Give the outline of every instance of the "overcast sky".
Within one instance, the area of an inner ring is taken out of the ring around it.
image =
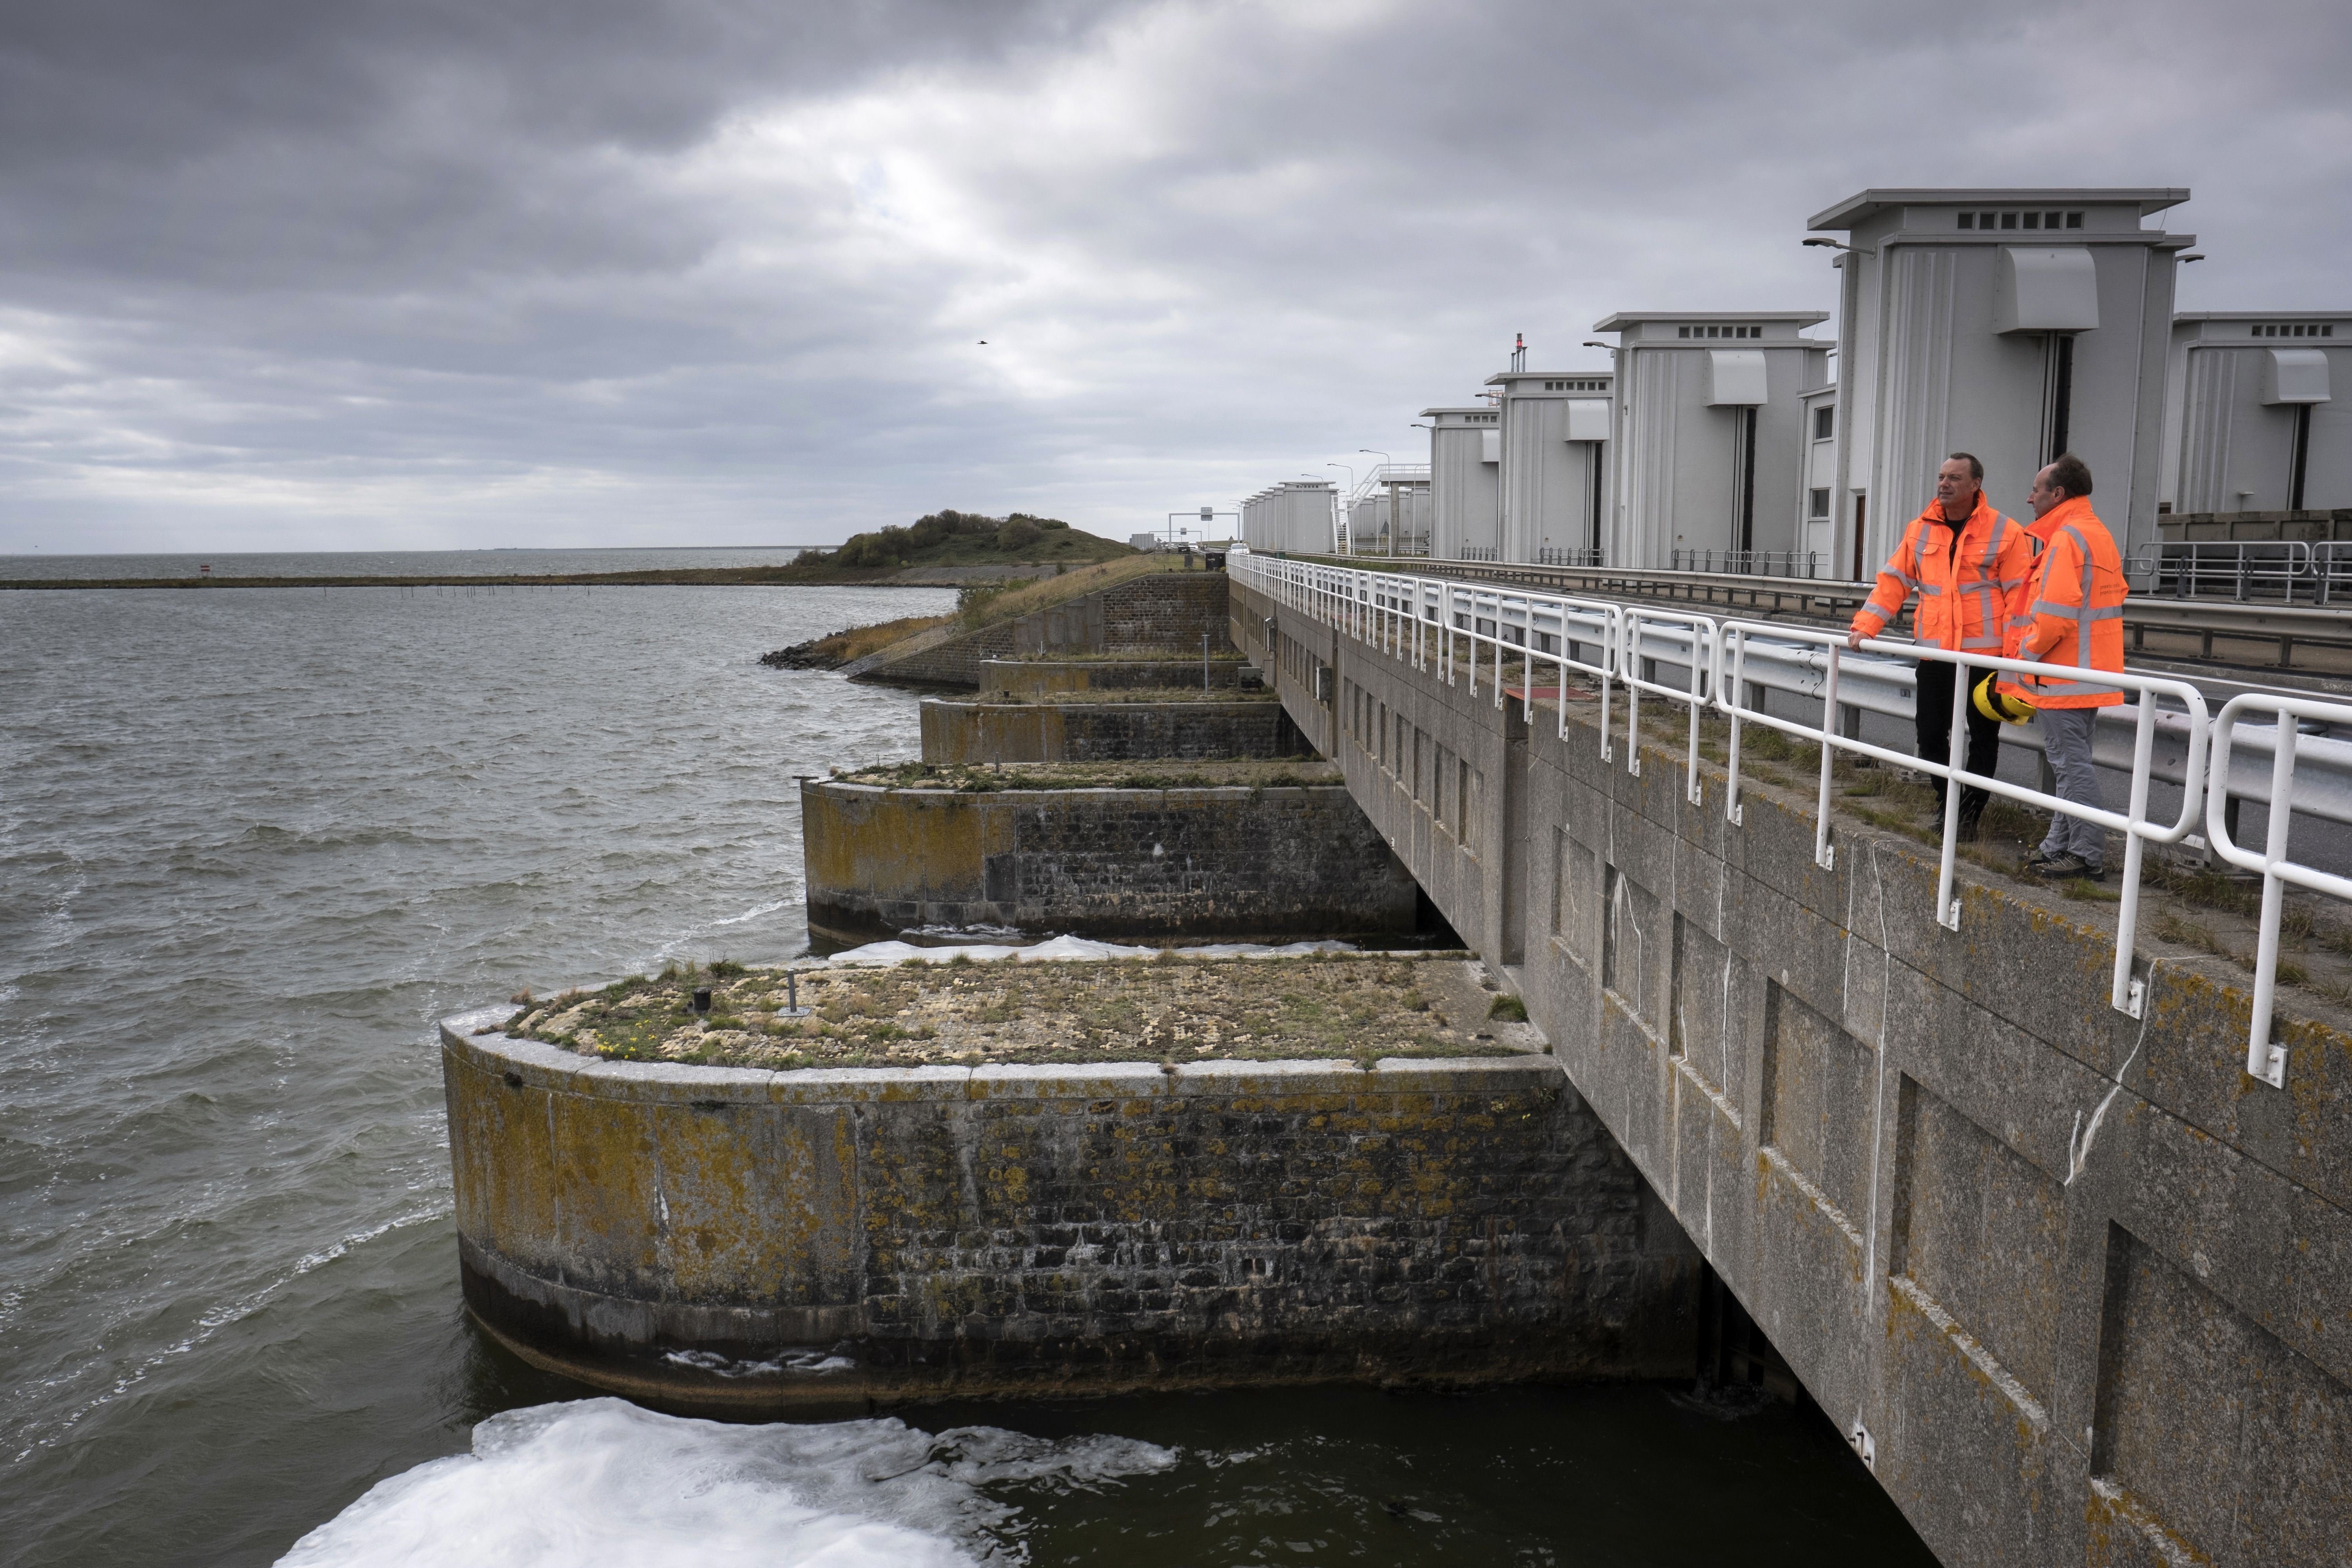
[[[1045,512],[1116,536],[1378,447],[1419,461],[1421,406],[1468,401],[1524,331],[1535,368],[1601,367],[1590,326],[1615,309],[1832,309],[1835,274],[1800,242],[1805,216],[1868,184],[2184,184],[2195,197],[2163,218],[2210,257],[2183,274],[2183,309],[2291,309],[2352,305],[2352,10],[2336,4],[1021,4],[1000,0],[21,0],[0,10],[0,550],[46,552],[820,542],[940,508]]]

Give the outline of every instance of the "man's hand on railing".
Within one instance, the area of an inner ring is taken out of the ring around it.
[[[1845,647],[1850,650],[1858,650],[1864,637],[1857,629],[1849,629],[1845,640]]]

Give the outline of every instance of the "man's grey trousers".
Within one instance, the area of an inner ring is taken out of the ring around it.
[[[2037,717],[2059,798],[2096,808],[2104,804],[2092,759],[2092,740],[2097,708],[2043,708]],[[2105,832],[2097,824],[2062,813],[2054,813],[2041,850],[2046,858],[2074,853],[2094,868],[2103,868]]]

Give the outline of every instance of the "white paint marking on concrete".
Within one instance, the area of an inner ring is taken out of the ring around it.
[[[2168,959],[2158,958],[2151,962],[2144,993],[2148,1004],[2143,1006],[2139,1031],[2131,1052],[2117,1070],[2114,1085],[2091,1113],[2086,1126],[2082,1110],[2075,1110],[2074,1130],[2070,1135],[2070,1172],[2063,1185],[2070,1187],[2083,1171],[2107,1111],[2124,1089],[2123,1079],[2142,1049],[2153,1007],[2153,985],[2157,970]]]

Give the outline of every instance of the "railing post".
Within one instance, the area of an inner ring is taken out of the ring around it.
[[[1938,924],[1956,931],[1959,926],[1960,905],[1953,894],[1955,879],[1961,787],[1958,775],[1966,771],[1966,712],[1970,667],[1956,659],[1953,664],[1953,697],[1948,746],[1943,838],[1937,903]]]
[[[2277,867],[2286,858],[2292,818],[2292,787],[2298,729],[2292,713],[2277,711],[2274,725],[2274,752],[2263,866],[2263,882],[2247,1067],[2248,1073],[2275,1087],[2283,1087],[2285,1048],[2271,1040],[2280,927],[2284,884]]]
[[[1816,863],[1823,870],[1834,870],[1834,850],[1830,842],[1830,801],[1833,773],[1833,750],[1829,741],[1829,719],[1848,710],[1836,702],[1842,649],[1837,642],[1827,644],[1827,658],[1823,693],[1824,720],[1817,802]],[[1859,709],[1850,709],[1858,718]]]
[[[2116,943],[2116,954],[2111,994],[2111,1006],[2135,1018],[2144,1016],[2145,984],[2132,976],[2136,942],[2136,925],[2145,841],[2138,828],[2145,816],[2149,787],[2156,711],[2154,694],[2143,689],[2137,695],[2139,712],[2137,725],[2127,816],[2129,826],[2126,842]]]

